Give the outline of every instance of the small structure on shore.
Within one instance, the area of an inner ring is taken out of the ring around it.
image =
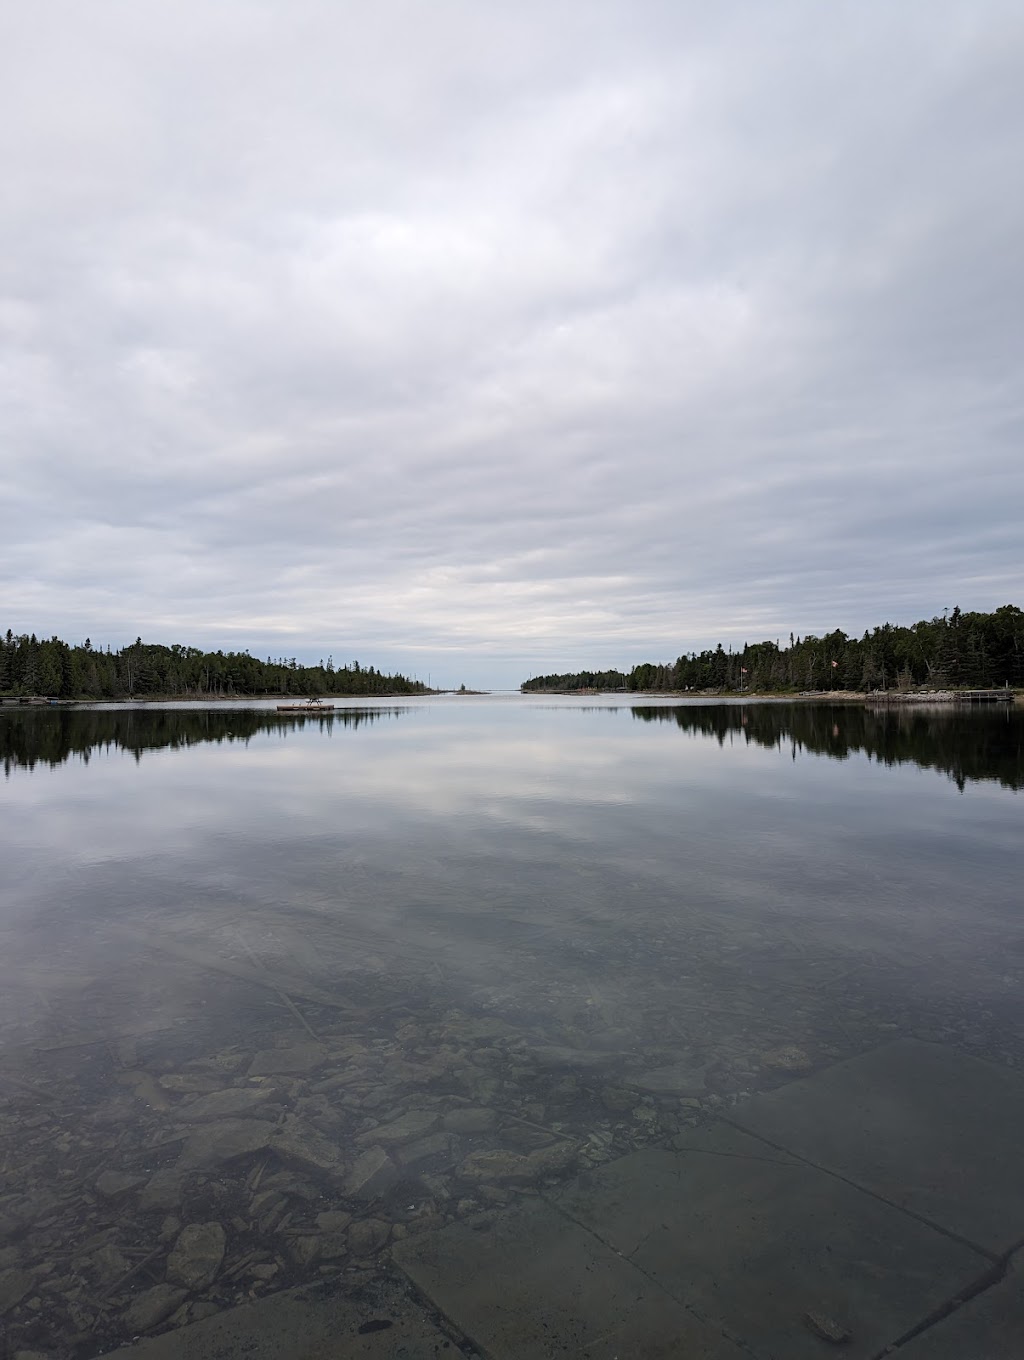
[[[868,705],[907,704],[962,703],[1013,703],[1016,693],[1008,688],[998,689],[911,691],[877,691],[867,694],[865,701]]]

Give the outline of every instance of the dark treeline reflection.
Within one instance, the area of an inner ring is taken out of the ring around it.
[[[962,790],[969,781],[994,780],[1015,791],[1024,787],[1024,713],[1012,706],[982,707],[956,706],[924,709],[915,707],[873,709],[857,704],[831,705],[792,704],[632,707],[633,716],[643,721],[673,723],[685,731],[716,737],[720,743],[739,737],[749,743],[806,752],[841,760],[856,752],[888,765],[911,763],[945,772]]]
[[[232,709],[61,709],[7,710],[0,712],[0,758],[7,776],[17,767],[32,769],[37,763],[56,766],[76,756],[87,762],[93,751],[113,747],[129,750],[138,760],[144,752],[185,747],[210,742],[246,742],[255,735],[268,732],[286,733],[311,727],[327,734],[338,728],[355,728],[404,711],[399,708],[345,708],[331,712],[281,713],[272,710]]]

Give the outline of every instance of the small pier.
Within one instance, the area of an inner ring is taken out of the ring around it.
[[[869,705],[941,704],[974,704],[1013,703],[1015,698],[1015,691],[1007,688],[999,689],[948,690],[934,691],[897,691],[873,692],[866,696],[865,702]]]

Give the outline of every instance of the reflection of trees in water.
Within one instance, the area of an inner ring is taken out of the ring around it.
[[[402,708],[343,708],[330,712],[290,713],[253,710],[56,709],[23,711],[7,710],[0,713],[0,756],[7,776],[16,767],[32,768],[38,763],[55,766],[77,755],[87,762],[93,750],[119,748],[132,752],[138,760],[145,751],[186,747],[209,742],[247,742],[255,735],[268,732],[286,733],[311,728],[328,733],[338,728],[354,728],[402,713]]]
[[[855,751],[887,765],[911,763],[945,772],[962,790],[969,781],[994,780],[1015,791],[1024,787],[1024,714],[1010,706],[972,708],[957,706],[929,709],[899,706],[874,710],[857,704],[832,705],[800,704],[633,706],[633,717],[648,722],[672,722],[685,731],[716,737],[720,744],[737,736],[763,747],[791,747],[794,758],[798,750],[842,760]]]

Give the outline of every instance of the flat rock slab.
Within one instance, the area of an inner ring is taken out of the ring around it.
[[[702,1131],[690,1149],[678,1138],[675,1150],[647,1149],[582,1176],[555,1196],[557,1206],[715,1327],[736,1338],[762,1360],[819,1360],[828,1345],[807,1323],[808,1314],[827,1319],[849,1335],[842,1352],[850,1360],[869,1360],[962,1290],[970,1287],[992,1267],[985,1256],[827,1173],[794,1159],[727,1125]]]
[[[395,1283],[384,1282],[347,1295],[340,1286],[313,1286],[285,1292],[228,1310],[212,1318],[121,1348],[111,1354],[121,1360],[283,1360],[427,1360],[458,1360],[459,1351]]]
[[[1002,1256],[1024,1237],[1024,1159],[1020,1155],[1021,1130],[1024,1126],[1024,1081],[1019,1074],[938,1045],[907,1039],[894,1042],[741,1105],[729,1117],[734,1124],[964,1238],[995,1256]]]
[[[424,1293],[492,1360],[677,1360],[750,1360],[731,1341],[697,1319],[653,1281],[551,1205],[535,1198],[505,1214],[455,1223],[436,1233],[405,1240],[395,1249],[395,1258]]]
[[[1020,1360],[1024,1353],[1024,1263],[1018,1257],[1003,1280],[964,1304],[955,1312],[916,1337],[894,1353],[894,1360]]]

